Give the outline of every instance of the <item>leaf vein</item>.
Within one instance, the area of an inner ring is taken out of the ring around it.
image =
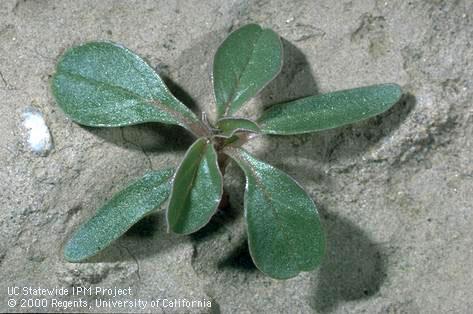
[[[241,78],[245,72],[249,65],[252,59],[255,52],[255,48],[261,38],[264,31],[265,30],[261,30],[256,39],[253,43],[251,53],[249,57],[247,59],[243,68],[243,70],[239,73],[241,74],[236,77],[236,83],[235,87],[232,92],[227,103],[223,106],[225,107],[224,116],[227,116],[231,107],[231,103],[235,100],[236,95],[235,95],[240,86],[241,82]]]

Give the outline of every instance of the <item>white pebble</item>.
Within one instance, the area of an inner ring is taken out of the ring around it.
[[[52,148],[53,147],[51,135],[48,127],[45,122],[45,121],[41,112],[33,108],[28,108],[22,115],[22,125],[26,132],[26,142],[32,152],[39,155],[47,155]]]

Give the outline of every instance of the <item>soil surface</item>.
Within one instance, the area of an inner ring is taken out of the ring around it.
[[[468,0],[390,1],[329,1],[240,0],[228,1],[93,1],[1,0],[0,9],[0,311],[62,312],[69,306],[68,312],[136,312],[136,308],[95,306],[98,300],[148,300],[148,305],[142,312],[185,313],[469,313],[473,305],[473,143],[473,78],[473,2]],[[214,51],[229,32],[251,21],[276,30],[283,37],[285,63],[282,74],[256,97],[242,114],[253,114],[274,103],[304,96],[386,82],[397,82],[405,92],[401,101],[385,114],[350,126],[308,135],[257,138],[245,147],[260,157],[290,174],[303,185],[316,202],[328,240],[327,254],[319,269],[282,282],[267,277],[255,268],[248,253],[242,209],[244,177],[234,165],[228,167],[225,186],[231,195],[229,208],[217,213],[208,226],[192,236],[167,234],[163,210],[145,219],[107,249],[86,263],[74,264],[64,261],[61,249],[71,233],[117,191],[148,170],[178,164],[193,139],[189,133],[177,127],[154,124],[113,129],[81,127],[66,117],[52,98],[49,81],[59,56],[68,48],[87,41],[106,40],[121,43],[147,60],[166,81],[174,93],[196,112],[207,111],[211,120],[216,116],[209,77]],[[54,296],[8,295],[16,291],[10,287],[54,288],[93,287],[131,289],[132,297],[101,296],[94,293],[78,296]],[[163,307],[151,308],[151,300],[209,300],[212,308]],[[32,130],[24,118],[34,112],[45,140],[32,148]],[[21,307],[23,299],[47,299],[47,308]],[[65,303],[53,305],[53,301],[79,301],[79,297],[92,308]]]

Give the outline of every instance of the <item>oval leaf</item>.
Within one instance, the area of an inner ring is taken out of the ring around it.
[[[169,229],[180,234],[188,234],[196,231],[208,223],[210,219],[217,209],[223,192],[223,184],[222,176],[217,163],[217,154],[211,142],[205,138],[201,138],[194,143],[188,150],[175,175],[167,213],[167,218]]]
[[[73,262],[78,262],[96,254],[106,247],[123,234],[135,223],[158,207],[168,198],[171,187],[171,182],[174,169],[167,169],[148,173],[118,193],[102,207],[97,212],[91,219],[79,227],[65,246],[64,255],[67,260]]]
[[[221,117],[233,114],[246,102],[255,95],[280,72],[282,65],[282,45],[279,36],[273,31],[269,29],[262,29],[259,25],[253,24],[249,24],[231,33],[219,47],[214,58],[213,69],[213,81],[218,117]]]
[[[52,79],[52,90],[58,104],[68,116],[76,122],[87,126],[114,127],[150,122],[157,122],[180,125],[192,131],[202,128],[200,122],[193,113],[173,96],[156,72],[141,58],[126,48],[117,44],[106,42],[91,42],[68,50],[62,57],[57,65],[56,72]]]
[[[247,119],[241,118],[225,118],[218,120],[216,126],[222,132],[217,135],[219,136],[228,137],[226,138],[232,137],[235,133],[240,132],[245,132],[259,133],[260,129],[258,125],[253,121]]]
[[[301,271],[310,271],[319,265],[325,249],[324,235],[321,227],[317,210],[313,201],[301,187],[289,176],[283,172],[255,158],[243,149],[227,147],[224,152],[237,162],[244,172],[247,180],[244,200],[245,214],[247,222],[249,247],[250,253],[256,266],[267,275],[277,279],[287,279],[295,276]]]
[[[334,128],[359,121],[376,115],[385,111],[398,102],[402,94],[400,87],[395,84],[383,84],[341,91],[308,97],[285,103],[275,105],[266,110],[258,121],[263,133],[287,135],[305,133]]]

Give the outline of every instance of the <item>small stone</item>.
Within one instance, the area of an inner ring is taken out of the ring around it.
[[[53,146],[52,139],[48,126],[47,126],[42,113],[38,110],[32,107],[28,107],[22,114],[22,121],[21,125],[24,131],[23,133],[25,138],[25,145],[35,154],[42,156],[46,156],[52,150]]]

